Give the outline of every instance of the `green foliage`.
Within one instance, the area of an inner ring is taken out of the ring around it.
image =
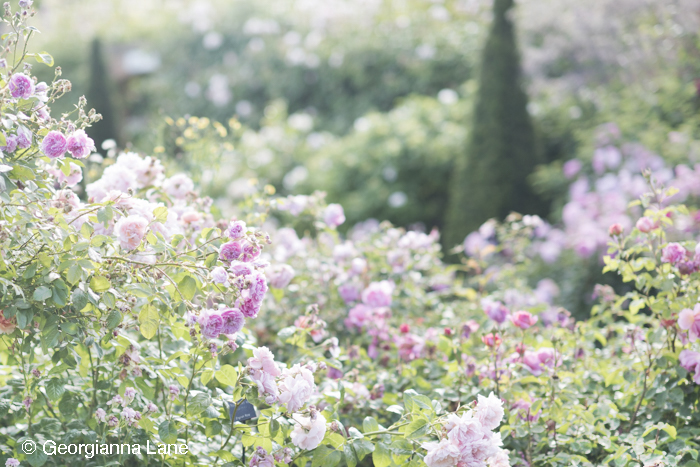
[[[91,49],[89,61],[89,85],[86,91],[86,97],[96,111],[102,115],[102,120],[94,124],[90,130],[90,135],[94,139],[97,149],[101,148],[104,141],[110,139],[121,141],[118,123],[118,116],[114,101],[116,96],[107,67],[102,42],[99,38],[94,38],[91,44]]]

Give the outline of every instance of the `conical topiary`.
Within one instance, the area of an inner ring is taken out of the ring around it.
[[[475,102],[472,127],[466,153],[455,162],[455,169],[452,176],[443,243],[446,248],[450,248],[462,242],[466,235],[490,218],[503,218],[511,211],[530,213],[538,211],[539,201],[530,188],[527,178],[539,160],[534,127],[527,109],[528,99],[521,83],[520,63],[513,26],[508,14],[513,5],[513,0],[494,0],[493,21],[483,52],[479,81],[479,89]]]
[[[117,117],[114,105],[112,99],[112,89],[107,69],[105,64],[101,42],[98,38],[94,38],[91,46],[90,63],[90,80],[86,98],[87,97],[88,104],[103,116],[102,120],[96,123],[88,130],[89,134],[94,140],[99,152],[103,143],[106,139],[114,139],[119,143],[119,133],[117,123]]]

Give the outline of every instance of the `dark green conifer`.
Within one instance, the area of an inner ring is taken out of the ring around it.
[[[96,37],[92,43],[91,47],[90,62],[90,79],[88,91],[86,96],[89,108],[95,108],[97,112],[102,115],[103,119],[95,124],[86,131],[94,140],[98,151],[101,151],[101,147],[103,142],[108,139],[114,139],[119,143],[119,134],[117,122],[117,117],[112,97],[112,86],[107,68],[105,62],[101,41]]]
[[[530,188],[527,178],[539,161],[534,127],[527,109],[528,99],[521,82],[520,60],[509,12],[513,5],[513,0],[494,0],[493,21],[483,52],[479,80],[479,89],[476,97],[471,132],[468,139],[467,150],[455,163],[450,189],[450,196],[443,239],[445,247],[450,248],[462,242],[466,235],[480,226],[484,221],[494,217],[502,219],[512,211],[527,213],[537,212],[539,201]]]

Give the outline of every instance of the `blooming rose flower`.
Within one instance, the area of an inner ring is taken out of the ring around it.
[[[185,173],[179,173],[163,181],[162,188],[170,196],[177,199],[184,199],[188,193],[194,189],[194,183]]]
[[[146,233],[148,222],[145,218],[137,215],[131,215],[127,217],[123,217],[115,224],[114,229],[122,248],[128,250],[136,249],[141,243]]]
[[[241,238],[245,235],[246,231],[246,222],[238,220],[240,221],[234,221],[230,223],[229,228],[225,231],[225,235],[230,239],[235,240]]]
[[[336,227],[344,223],[346,219],[344,213],[342,206],[338,204],[329,204],[326,208],[324,212],[324,222],[331,227]]]
[[[508,454],[507,450],[499,449],[499,451],[493,456],[487,459],[487,463],[489,467],[510,467],[510,463]]]
[[[294,269],[290,266],[286,264],[280,264],[270,267],[266,272],[267,276],[270,280],[270,284],[273,288],[280,289],[286,288],[294,277],[295,273]]]
[[[684,259],[686,255],[686,251],[684,247],[679,244],[680,243],[669,243],[662,251],[661,262],[675,264]]]
[[[362,293],[362,301],[367,305],[373,307],[387,307],[391,305],[392,299],[392,294],[395,287],[393,283],[385,280],[386,281],[372,282]]]
[[[237,276],[246,276],[252,274],[253,270],[252,266],[246,263],[239,261],[232,261],[231,265],[229,269],[231,273]]]
[[[249,242],[245,242],[242,246],[242,252],[241,261],[246,262],[251,262],[255,260],[259,256],[261,252],[261,248],[257,245]]]
[[[4,314],[0,309],[0,334],[12,334],[16,328],[16,321],[14,317],[10,319],[5,318]]]
[[[242,250],[240,243],[234,241],[223,244],[221,247],[219,257],[222,261],[229,262],[233,261],[239,258],[241,254]]]
[[[700,353],[686,349],[681,351],[679,358],[679,362],[682,367],[688,371],[692,373],[694,372],[693,379],[696,384],[700,384]]]
[[[439,442],[431,442],[425,443],[421,446],[428,451],[424,459],[424,461],[428,467],[452,467],[456,466],[460,459],[461,453],[458,447],[448,439],[444,439]]]
[[[227,309],[221,312],[221,317],[223,320],[223,324],[222,333],[228,335],[237,333],[241,330],[245,323],[245,318],[242,312],[235,308]]]
[[[220,314],[212,310],[205,310],[200,316],[198,320],[201,330],[202,336],[208,339],[213,339],[218,337],[223,332],[224,322]]]
[[[219,284],[228,285],[228,273],[225,268],[219,266],[214,268],[211,272],[212,280],[214,283]]]
[[[485,432],[483,427],[479,419],[474,417],[472,412],[468,411],[459,417],[453,414],[448,419],[448,435],[448,439],[454,444],[458,446],[461,451],[472,443],[483,439]]]
[[[71,153],[75,158],[79,159],[87,157],[95,148],[94,141],[86,134],[84,130],[76,130],[67,140],[67,151]]]
[[[643,233],[647,233],[659,226],[650,218],[645,216],[639,219],[636,223],[636,228]]]
[[[5,146],[0,146],[0,151],[7,153],[13,153],[16,149],[18,145],[18,138],[14,135],[8,135],[3,132],[3,136],[5,137],[6,142]]]
[[[33,135],[31,131],[27,128],[21,125],[20,125],[17,130],[16,138],[17,146],[22,149],[26,149],[30,147],[33,139]]]
[[[276,402],[279,392],[276,381],[274,376],[261,370],[253,370],[251,374],[251,379],[257,384],[259,393],[268,396],[265,401],[269,404]]]
[[[489,318],[495,321],[500,324],[506,321],[508,314],[508,308],[499,301],[493,301],[489,299],[483,299],[481,304],[485,312]]]
[[[267,283],[265,276],[259,272],[255,271],[251,276],[251,284],[248,290],[249,296],[251,298],[257,302],[261,302],[264,298],[265,294],[268,290]]]
[[[291,434],[291,439],[293,444],[298,447],[305,450],[313,450],[320,444],[324,437],[326,432],[326,419],[320,412],[315,412],[315,418],[299,416],[292,418],[297,424]]]
[[[5,464],[5,467],[19,467],[20,465],[20,461],[14,458],[8,458]]]
[[[27,99],[33,95],[35,90],[34,84],[31,78],[26,75],[22,73],[15,73],[10,79],[9,86],[10,92],[13,98],[18,98]]]
[[[103,423],[107,422],[106,421],[106,413],[104,409],[100,408],[98,408],[95,412],[95,414],[94,415],[97,420]]]
[[[480,327],[480,325],[474,320],[468,320],[462,327],[462,335],[465,339],[469,338],[471,334],[477,331]]]
[[[572,178],[578,174],[582,167],[582,162],[577,159],[572,159],[563,164],[563,170],[564,176],[568,179]]]
[[[492,430],[498,427],[502,420],[504,415],[504,411],[502,407],[503,401],[492,392],[488,397],[483,397],[482,395],[478,395],[478,400],[475,412],[475,416],[481,423],[485,430]]]
[[[281,373],[274,360],[274,354],[266,347],[260,347],[253,350],[253,357],[248,359],[248,366],[255,370],[261,370],[273,376],[279,376]]]
[[[42,152],[48,157],[54,159],[63,157],[67,149],[67,142],[65,136],[61,133],[57,131],[51,131],[42,139],[41,148]]]
[[[510,317],[513,324],[517,327],[521,329],[527,329],[533,325],[538,322],[538,317],[533,315],[528,312],[524,311],[517,311]]]
[[[241,300],[237,301],[236,305],[241,311],[245,317],[250,318],[255,318],[260,310],[261,306],[261,301],[256,300],[252,297],[248,297],[241,301]]]
[[[684,309],[679,313],[678,324],[681,329],[689,331],[689,338],[691,342],[695,342],[700,335],[700,304],[696,304],[693,310],[689,309]]]
[[[298,411],[309,399],[313,393],[316,387],[314,382],[313,375],[308,369],[296,364],[290,369],[285,369],[282,375],[282,380],[279,385],[280,394],[278,399],[280,403],[285,404],[288,412],[292,413]]]
[[[360,299],[360,291],[358,287],[353,284],[347,283],[338,287],[338,292],[339,294],[346,304],[349,304]]]
[[[482,342],[489,347],[496,347],[500,345],[501,341],[500,335],[492,333],[489,333],[482,337]]]
[[[75,163],[71,162],[69,175],[66,176],[61,169],[51,167],[47,168],[48,172],[55,177],[59,184],[63,184],[65,183],[67,187],[73,187],[79,183],[83,178],[82,172],[82,168]]]

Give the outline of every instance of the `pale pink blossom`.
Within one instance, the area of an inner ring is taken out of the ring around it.
[[[392,299],[392,294],[395,287],[393,283],[385,280],[386,281],[372,282],[362,293],[362,300],[364,304],[373,307],[387,307],[391,305]]]
[[[94,141],[86,134],[84,130],[77,130],[72,135],[67,138],[67,151],[71,153],[73,157],[80,159],[89,156],[92,151],[94,151],[95,147]]]
[[[223,321],[222,334],[230,335],[239,332],[243,327],[245,323],[245,318],[240,310],[234,308],[230,309],[226,309],[221,312],[221,317]]]
[[[294,277],[295,273],[294,269],[290,266],[286,264],[279,264],[270,267],[266,272],[267,277],[269,278],[270,284],[273,288],[280,289],[286,288]]]
[[[685,308],[679,313],[678,324],[681,329],[688,331],[690,341],[695,342],[700,335],[700,304],[696,304],[693,310]]]
[[[228,273],[225,268],[219,266],[214,268],[211,272],[212,281],[217,284],[228,285]]]
[[[502,420],[504,415],[503,405],[503,401],[492,392],[488,397],[483,397],[482,395],[478,395],[478,400],[475,412],[475,416],[481,423],[485,430],[492,430],[498,427]]]
[[[223,332],[224,324],[223,319],[219,313],[213,310],[204,310],[200,315],[198,319],[202,336],[208,339],[213,339],[218,337]]]
[[[122,248],[128,250],[136,249],[141,243],[146,233],[148,222],[145,218],[137,215],[131,215],[127,217],[122,217],[115,225],[114,229]]]
[[[314,417],[295,416],[294,419],[297,423],[291,434],[291,439],[293,444],[298,447],[305,450],[313,450],[320,444],[324,437],[326,432],[326,419],[321,413],[316,412]]]
[[[421,446],[427,451],[424,461],[428,467],[452,467],[456,466],[460,459],[461,453],[458,447],[448,439],[444,439],[439,442],[431,442],[425,443]]]
[[[0,311],[0,334],[12,334],[16,328],[16,322],[14,317],[10,319],[6,319],[2,311]]]
[[[669,243],[662,251],[661,262],[675,264],[684,259],[686,255],[686,251],[684,247],[678,243]]]
[[[329,204],[326,208],[324,212],[324,222],[328,225],[332,227],[336,227],[344,223],[346,219],[344,213],[342,206],[338,204]]]
[[[487,463],[488,467],[510,467],[510,462],[507,450],[500,449],[496,454],[487,459]]]
[[[266,347],[259,347],[253,350],[253,357],[248,359],[248,366],[255,370],[261,370],[274,376],[279,376],[281,373],[274,360],[274,354]]]
[[[533,325],[538,322],[538,317],[533,315],[528,312],[524,311],[517,311],[512,314],[510,318],[513,324],[517,327],[521,329],[527,329]]]
[[[163,181],[162,187],[167,194],[173,198],[180,199],[184,199],[188,193],[190,193],[194,188],[194,183],[185,173],[179,173]]]
[[[693,380],[696,384],[700,384],[700,353],[686,349],[681,351],[679,358],[679,362],[681,366],[689,372],[694,373]]]
[[[299,410],[309,399],[314,392],[315,386],[313,375],[311,371],[297,364],[290,369],[285,369],[282,375],[282,379],[279,384],[280,394],[278,399],[280,403],[286,405],[287,411],[291,413]]]
[[[636,228],[643,233],[647,233],[659,226],[650,218],[645,216],[639,219],[636,223]]]

